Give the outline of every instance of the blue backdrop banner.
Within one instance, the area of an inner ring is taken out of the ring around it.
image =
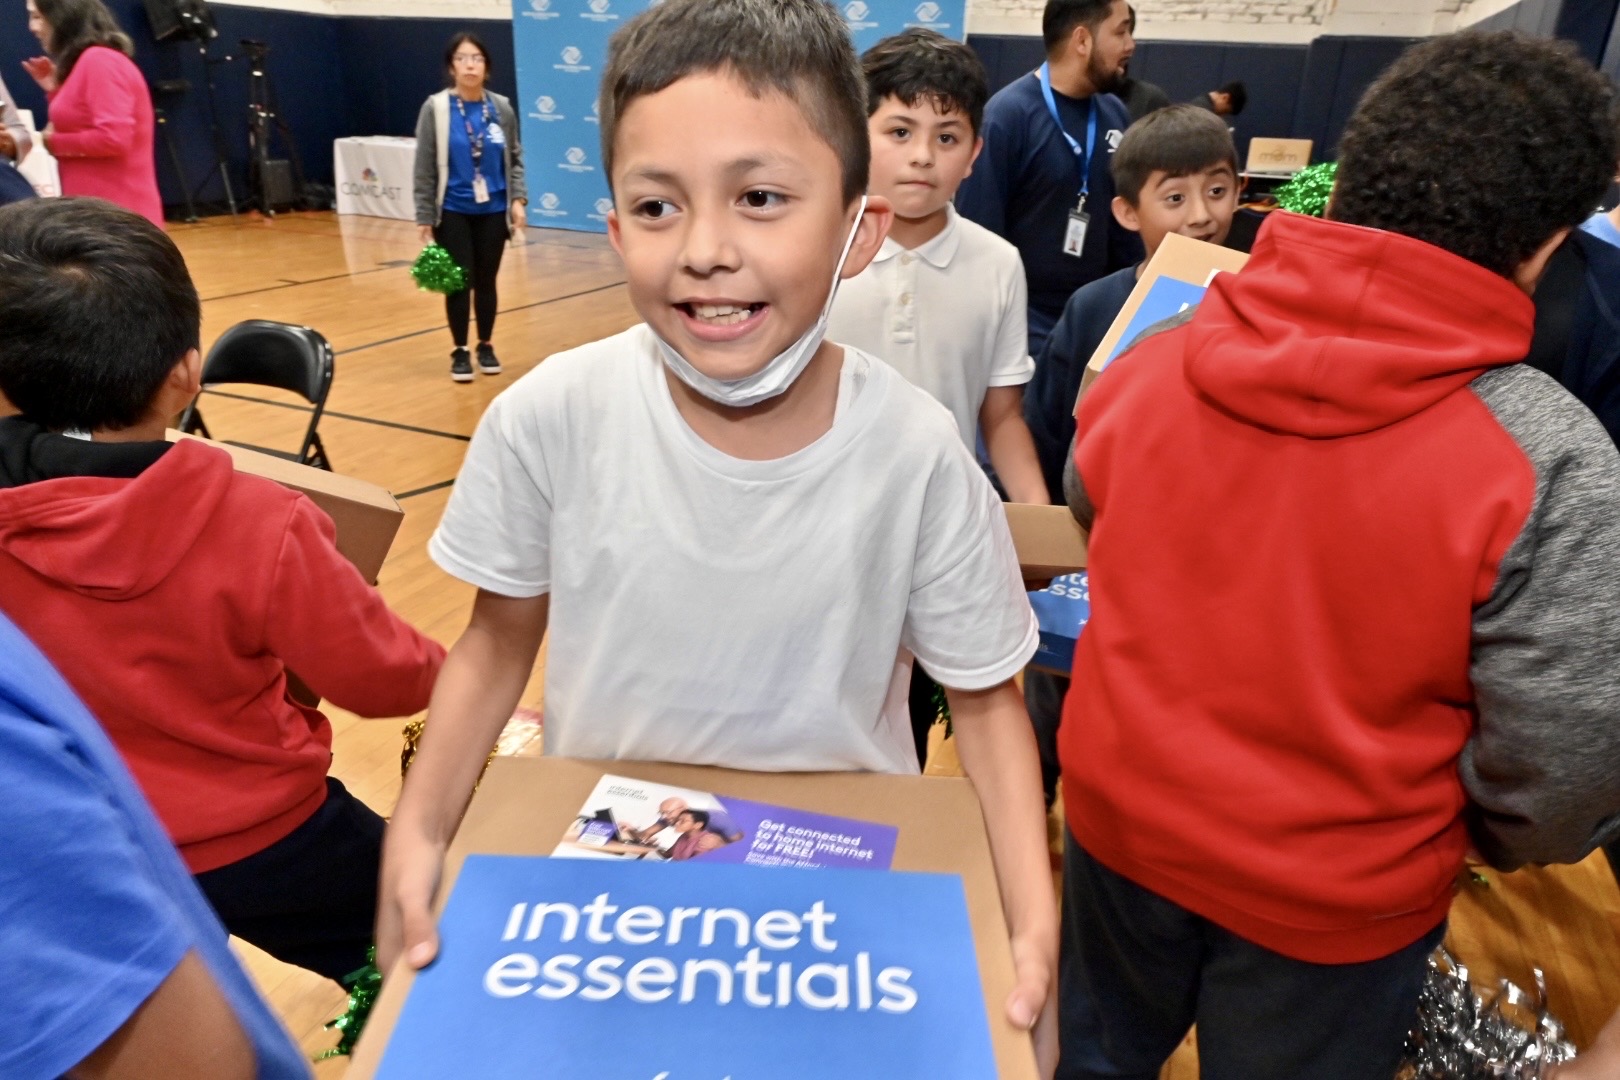
[[[612,204],[602,170],[597,96],[609,38],[620,26],[650,5],[648,0],[514,0],[513,30],[522,130],[530,198],[528,217],[531,226],[602,232]],[[850,29],[857,49],[863,51],[880,40],[911,26],[925,26],[962,41],[965,37],[965,0],[844,0],[838,7]]]

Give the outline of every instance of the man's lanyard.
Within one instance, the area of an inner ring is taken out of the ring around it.
[[[1057,128],[1072,149],[1079,163],[1081,182],[1079,196],[1082,213],[1089,190],[1089,169],[1095,147],[1097,120],[1096,94],[1091,95],[1089,102],[1086,143],[1084,149],[1066,130],[1059,115],[1050,81],[1049,64],[1043,63],[1037,73],[1047,108]]]
[[[484,138],[489,120],[489,108],[487,94],[481,101],[484,128],[475,137],[474,129],[467,116],[462,97],[454,94],[466,132],[475,172],[479,170],[483,149]]]

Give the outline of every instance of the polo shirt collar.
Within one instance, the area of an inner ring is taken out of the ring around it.
[[[915,249],[910,249],[913,254],[939,269],[948,268],[960,245],[960,236],[958,216],[953,205],[946,204],[947,222],[945,228],[936,236]],[[884,262],[909,250],[887,237],[873,261]]]

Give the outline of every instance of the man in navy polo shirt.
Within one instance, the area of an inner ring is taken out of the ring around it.
[[[1036,356],[1071,294],[1081,286],[1143,259],[1140,238],[1115,222],[1110,207],[1115,194],[1110,168],[1111,157],[1130,121],[1126,106],[1113,94],[1121,87],[1134,46],[1131,11],[1125,0],[1048,0],[1043,15],[1043,35],[1048,59],[1041,69],[1019,78],[992,97],[985,109],[983,129],[984,153],[957,195],[958,212],[1012,242],[1022,256],[1029,288],[1029,339],[1031,353]]]

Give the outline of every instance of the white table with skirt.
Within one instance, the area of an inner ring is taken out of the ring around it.
[[[337,139],[334,143],[334,172],[336,183],[336,209],[339,214],[354,214],[413,221],[415,217],[413,183],[417,140],[411,137],[385,136],[362,136]]]

